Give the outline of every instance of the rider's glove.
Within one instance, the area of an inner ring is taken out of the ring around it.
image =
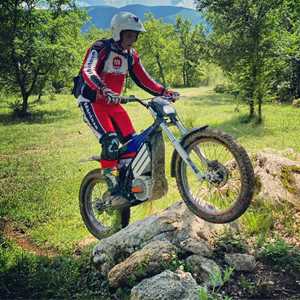
[[[179,93],[175,91],[169,90],[166,89],[163,94],[163,97],[169,98],[170,101],[174,102],[178,99],[179,99],[180,94]]]
[[[103,88],[102,90],[102,94],[106,97],[108,105],[109,104],[116,104],[120,103],[122,98],[113,92],[113,91],[108,88]]]

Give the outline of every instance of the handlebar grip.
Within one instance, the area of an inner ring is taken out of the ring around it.
[[[124,104],[132,102],[135,102],[139,99],[134,96],[130,95],[129,97],[121,97],[121,103]]]
[[[122,97],[120,102],[121,104],[125,104],[129,102],[128,99],[129,98],[126,98]]]

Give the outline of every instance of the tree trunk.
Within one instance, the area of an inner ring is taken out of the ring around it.
[[[20,112],[20,116],[25,116],[27,115],[28,107],[28,98],[29,98],[28,94],[24,93],[26,94],[22,94],[22,107]]]
[[[187,72],[186,61],[184,61],[183,68],[183,77],[184,87],[187,87],[187,81],[188,83],[187,76]]]
[[[186,81],[187,87],[191,87],[192,86],[191,81],[192,77],[191,73],[192,74],[191,66],[188,64],[187,63],[186,74],[186,79],[187,79]]]
[[[262,105],[263,99],[261,94],[259,94],[258,97],[258,119],[257,121],[259,124],[262,123]]]
[[[158,53],[156,55],[156,60],[159,68],[160,76],[162,80],[164,86],[166,86],[166,83],[163,69],[162,65],[160,61],[160,57]]]
[[[296,99],[300,98],[300,59],[294,59],[293,62],[294,67],[293,74],[294,72],[293,81],[294,95]]]
[[[252,119],[253,119],[255,115],[255,111],[254,100],[253,98],[251,99],[249,99],[249,118]]]
[[[42,93],[43,93],[41,89],[38,94],[37,102],[40,102],[42,97]]]
[[[252,63],[251,80],[249,94],[249,118],[252,119],[255,117],[255,101],[258,84],[257,80],[259,79],[257,77],[258,73],[258,69],[257,64],[255,60],[251,62]]]
[[[43,95],[43,93],[46,83],[46,79],[42,79],[39,81],[38,90],[38,95],[37,102],[40,102]]]

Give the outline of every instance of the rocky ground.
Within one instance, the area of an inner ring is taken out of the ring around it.
[[[161,299],[199,299],[201,292],[203,300],[208,295],[214,299],[224,299],[226,295],[234,299],[295,299],[300,298],[300,271],[300,265],[292,270],[281,266],[280,270],[259,256],[259,251],[254,254],[250,242],[244,247],[232,244],[232,248],[226,242],[220,243],[220,237],[229,232],[232,238],[238,234],[239,228],[236,222],[225,225],[210,224],[194,216],[181,201],[174,205],[159,215],[149,217],[144,220],[131,225],[108,238],[102,240],[94,249],[92,256],[92,261],[107,283],[108,288],[116,299],[146,300]],[[272,205],[276,205],[288,202],[295,208],[295,213],[300,207],[300,164],[299,159],[293,151],[284,156],[267,149],[252,157],[257,181],[255,202],[264,202]],[[286,158],[287,155],[296,160]]]
[[[222,298],[225,294],[235,299],[283,299],[300,296],[300,274],[292,273],[285,270],[276,271],[253,255],[249,254],[245,249],[232,248],[224,252],[222,246],[214,243],[215,238],[226,230],[235,230],[235,224],[227,225],[220,225],[210,224],[192,215],[182,202],[178,202],[158,216],[152,216],[131,225],[110,237],[103,240],[94,248],[92,260],[97,269],[108,283],[111,292],[116,293],[114,297],[134,300],[172,299],[199,299],[199,289],[205,288],[216,297]]]

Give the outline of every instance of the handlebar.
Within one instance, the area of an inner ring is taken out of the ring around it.
[[[147,109],[148,107],[148,105],[146,101],[149,100],[153,99],[154,98],[144,99],[140,99],[133,95],[128,96],[130,97],[121,97],[121,102],[122,104],[126,104],[132,102],[137,102],[146,107]]]
[[[132,102],[137,102],[139,99],[140,101],[140,99],[133,95],[131,95],[127,97],[123,96],[119,98],[121,98],[121,103],[124,104]]]
[[[149,106],[147,102],[152,100],[157,97],[153,97],[144,99],[140,99],[135,96],[135,95],[131,95],[127,97],[122,96],[121,98],[121,102],[122,104],[126,104],[132,102],[137,102],[146,107],[148,107]],[[174,98],[172,97],[161,96],[161,97],[170,102],[174,102]]]

